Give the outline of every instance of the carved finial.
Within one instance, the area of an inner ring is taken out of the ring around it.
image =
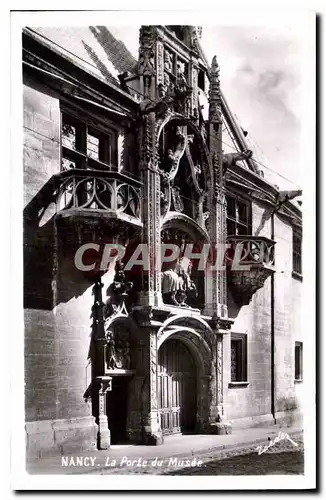
[[[103,312],[104,304],[102,300],[102,290],[103,284],[100,277],[97,277],[93,287],[94,303],[92,307],[93,322],[94,338],[100,339],[105,337]]]
[[[211,71],[212,74],[216,74],[219,75],[219,73],[220,69],[218,64],[216,55],[215,55],[212,60]]]
[[[209,121],[213,123],[221,123],[221,107],[220,86],[220,82],[219,77],[220,69],[217,60],[216,56],[214,56],[212,62],[210,73],[210,78],[209,101]]]

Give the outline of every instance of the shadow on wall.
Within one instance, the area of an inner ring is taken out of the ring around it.
[[[255,232],[255,236],[259,236],[261,232],[264,228],[267,221],[271,218],[274,211],[274,208],[266,208],[263,213],[261,219],[260,223]]]
[[[57,305],[62,302],[68,302],[71,298],[80,296],[91,286],[91,282],[74,266],[74,253],[76,248],[62,245],[57,239],[55,218],[56,206],[56,189],[55,176],[52,177],[25,207],[23,215],[24,252],[23,256],[24,270],[24,307],[30,309],[52,310]],[[59,273],[57,277],[57,260],[61,261]]]
[[[228,314],[230,318],[235,319],[236,319],[242,307],[242,304],[236,303],[234,300],[231,289],[228,286],[227,291],[227,298]]]
[[[24,266],[24,308],[41,309],[49,310],[53,308],[52,276],[53,270],[54,246],[54,238],[55,186],[54,176],[53,176],[34,197],[24,209],[23,218],[24,252],[23,256]]]
[[[104,50],[106,54],[108,59],[113,65],[120,74],[127,71],[133,72],[136,68],[137,62],[136,60],[129,51],[123,42],[116,39],[108,29],[104,26],[99,26],[95,27],[91,26],[89,28],[91,32]],[[97,68],[101,71],[104,69],[99,67]],[[94,59],[94,63],[97,64],[95,60]],[[84,46],[87,45],[83,42]],[[89,53],[90,57],[93,56]],[[85,47],[86,51],[88,49]]]

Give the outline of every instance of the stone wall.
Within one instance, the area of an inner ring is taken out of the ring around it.
[[[24,131],[23,155],[24,187],[24,291],[25,307],[51,310],[53,304],[52,287],[52,278],[54,254],[54,218],[55,208],[51,200],[53,189],[51,182],[52,176],[60,171],[60,148],[59,144],[60,126],[60,111],[58,98],[39,84],[34,83],[25,77],[23,93],[24,119],[23,123]]]
[[[235,320],[231,332],[247,334],[248,378],[248,386],[229,386],[230,380],[230,352],[231,334],[224,337],[224,405],[227,418],[234,421],[235,425],[260,425],[264,420],[268,423],[272,422],[271,406],[272,402],[271,395],[272,386],[271,375],[271,277],[265,281],[264,287],[254,294],[249,304],[240,307],[235,304],[229,290],[228,295],[229,316]],[[276,272],[274,276],[275,286],[275,413],[294,409],[300,406],[300,395],[303,387],[296,387],[294,381],[294,351],[295,341],[302,339],[298,309],[300,307],[301,283],[292,277],[292,227],[276,214],[274,221],[275,238],[276,242],[275,251]],[[252,234],[271,238],[271,223],[270,212],[254,202],[252,208],[253,221]]]
[[[303,341],[303,334],[300,321],[300,313],[302,305],[301,300],[301,292],[302,286],[301,282],[292,277],[292,228],[290,224],[286,223],[276,216],[275,219],[275,240],[277,241],[275,258],[277,270],[275,277],[275,354],[276,385],[275,390],[275,407],[276,413],[285,412],[289,410],[300,410],[300,390],[304,385],[300,383],[298,387],[294,381],[295,375],[295,341]]]
[[[54,206],[49,205],[51,198],[51,177],[60,171],[60,110],[58,98],[48,90],[25,79],[24,87],[24,265],[25,327],[25,405],[28,455],[42,455],[70,449],[91,449],[96,439],[96,430],[90,404],[84,401],[83,396],[90,381],[90,371],[87,367],[90,336],[92,295],[90,283],[73,267],[73,256],[59,251],[54,218]]]

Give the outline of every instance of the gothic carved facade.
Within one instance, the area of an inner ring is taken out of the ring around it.
[[[226,403],[230,333],[235,317],[232,309],[248,304],[257,290],[262,290],[274,272],[274,239],[252,233],[248,223],[245,232],[238,232],[238,227],[245,227],[246,210],[237,204],[230,219],[229,191],[240,189],[246,199],[263,199],[273,212],[276,205],[285,219],[293,216],[286,199],[281,203],[277,190],[271,190],[251,166],[252,152],[241,140],[238,152],[224,153],[223,138],[225,120],[229,120],[220,84],[220,70],[216,58],[207,66],[200,45],[201,28],[188,26],[141,26],[138,59],[130,70],[119,77],[120,83],[93,81],[93,76],[71,63],[79,77],[78,91],[72,92],[61,84],[63,79],[68,82],[74,78],[60,58],[56,71],[45,62],[52,50],[27,30],[24,35],[27,97],[40,90],[49,95],[49,115],[58,114],[58,128],[62,122],[65,128],[54,131],[61,136],[61,150],[52,153],[53,175],[44,183],[39,175],[36,193],[33,184],[25,212],[26,252],[35,260],[35,228],[42,203],[52,203],[55,208],[49,223],[37,231],[38,243],[45,252],[51,247],[52,267],[43,270],[47,278],[39,296],[48,292],[46,324],[57,332],[58,344],[56,352],[63,353],[61,343],[72,337],[79,342],[83,330],[83,342],[90,340],[83,357],[90,360],[89,375],[83,390],[72,385],[71,400],[85,399],[91,407],[80,409],[81,419],[94,418],[88,432],[96,432],[98,447],[105,449],[118,439],[147,444],[161,444],[166,434],[185,431],[201,433],[231,433]],[[26,283],[27,310],[38,311],[41,318],[45,301],[31,304],[33,285]],[[242,244],[239,260],[247,270],[229,274],[238,242]],[[68,420],[75,412],[64,407],[60,410],[42,412],[49,421],[55,413]],[[230,247],[217,266],[219,244]],[[167,258],[161,248],[178,248],[177,256]],[[28,395],[27,404],[32,422],[37,413]],[[198,256],[207,250],[207,265],[201,268]],[[88,245],[79,261],[76,255],[83,245]],[[115,244],[119,248],[115,260],[110,252]],[[56,357],[58,378],[62,366]],[[91,333],[85,334],[91,317]],[[77,367],[71,377],[79,377]]]

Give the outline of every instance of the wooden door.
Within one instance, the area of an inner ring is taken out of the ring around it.
[[[161,427],[164,434],[168,434],[192,431],[195,427],[196,405],[196,372],[194,363],[190,353],[186,346],[180,341],[171,339],[164,342],[159,350],[158,361],[158,393],[159,411],[161,422]]]

